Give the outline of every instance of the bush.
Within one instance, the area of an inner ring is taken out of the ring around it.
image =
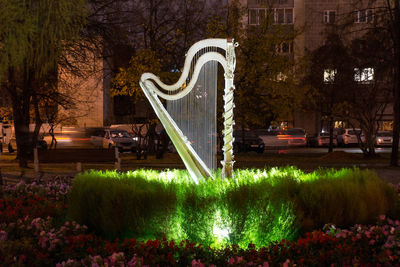
[[[310,182],[303,182],[299,184],[296,199],[294,199],[297,219],[300,223],[303,232],[310,231],[320,228],[327,223],[332,223],[342,227],[346,227],[356,223],[362,224],[375,222],[378,215],[383,214],[395,209],[397,198],[395,191],[387,185],[387,183],[378,178],[374,172],[367,170],[361,171],[357,169],[349,170],[343,169],[336,172],[332,170],[319,170],[318,175],[319,179],[314,179]]]
[[[77,176],[69,196],[69,208],[68,213],[71,218],[108,238],[121,237],[132,237],[141,239],[166,237],[170,239],[181,240],[186,239],[208,246],[217,247],[228,244],[237,244],[244,248],[251,243],[259,247],[264,246],[271,242],[283,239],[294,240],[302,233],[322,227],[325,223],[332,223],[343,227],[358,223],[375,222],[379,214],[386,214],[396,209],[397,197],[395,191],[377,177],[375,173],[367,170],[352,169],[332,170],[319,170],[312,173],[305,173],[292,167],[278,169],[274,168],[267,170],[239,170],[235,172],[235,178],[222,180],[216,172],[216,180],[201,181],[196,187],[186,171],[172,171],[158,172],[150,170],[143,170],[124,173],[91,171]]]
[[[128,178],[124,174],[120,174],[108,172],[98,176],[98,172],[90,172],[75,178],[73,187],[69,194],[69,209],[68,215],[73,218],[78,218],[80,223],[84,224],[98,233],[106,237],[121,237],[125,235],[140,236],[145,236],[150,235],[158,236],[162,234],[164,230],[170,227],[169,219],[175,211],[176,205],[176,196],[173,183],[169,184],[151,181],[138,177],[134,179]]]

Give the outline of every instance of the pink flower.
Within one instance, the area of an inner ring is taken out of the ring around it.
[[[47,243],[48,239],[46,236],[40,236],[39,239],[39,244],[42,248],[46,248]]]
[[[198,260],[193,259],[192,263],[192,267],[205,267],[205,265],[201,263],[201,260],[200,259]]]
[[[262,266],[263,267],[269,267],[269,263],[268,262],[264,262]]]
[[[383,233],[386,237],[389,233],[389,232],[385,230],[384,232],[383,230]]]
[[[6,241],[8,237],[8,236],[7,232],[6,232],[2,230],[0,232],[0,241]]]
[[[243,257],[236,257],[237,264],[238,263],[240,263],[243,259]]]
[[[385,215],[381,215],[380,214],[379,219],[383,221],[384,219],[385,221],[386,216]]]
[[[368,238],[372,237],[370,236],[370,232],[368,231],[366,231],[365,234],[367,238]]]
[[[289,263],[290,265],[290,260],[288,259],[283,263],[283,267],[289,267],[290,266]]]
[[[233,257],[231,257],[228,263],[231,265],[234,264],[235,261]]]

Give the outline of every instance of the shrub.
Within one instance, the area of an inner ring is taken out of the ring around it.
[[[395,209],[397,198],[395,191],[392,189],[373,172],[368,170],[361,171],[358,169],[349,170],[343,169],[336,172],[332,170],[318,170],[319,179],[314,179],[310,182],[306,181],[299,184],[295,201],[294,199],[297,218],[300,222],[303,232],[320,228],[327,223],[333,223],[339,226],[345,227],[357,223],[365,224],[375,222],[379,214],[385,214],[391,210]]]
[[[170,229],[169,220],[176,206],[176,196],[173,184],[162,183],[151,181],[138,177],[134,179],[129,179],[123,174],[119,175],[111,172],[107,172],[102,175],[97,175],[97,172],[82,174],[76,178],[72,189],[69,194],[69,216],[75,218],[96,232],[106,237],[120,237],[127,234],[135,236],[161,235],[165,229]]]
[[[252,242],[257,247],[265,246],[272,241],[284,239],[293,240],[306,231],[320,228],[328,222],[341,226],[347,226],[357,223],[375,222],[378,215],[385,214],[395,209],[397,197],[395,191],[379,179],[373,171],[355,169],[329,170],[320,169],[312,173],[305,173],[292,167],[278,169],[274,168],[267,170],[237,170],[233,179],[222,179],[217,176],[216,180],[201,181],[196,187],[186,171],[170,171],[160,172],[143,170],[124,173],[91,171],[77,176],[69,196],[70,203],[68,215],[73,219],[108,238],[119,237],[132,237],[141,239],[166,237],[170,239],[181,240],[186,239],[208,246],[217,247],[228,244],[237,244],[244,248]]]

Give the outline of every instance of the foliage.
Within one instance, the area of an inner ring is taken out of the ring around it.
[[[140,78],[143,73],[150,72],[159,73],[161,69],[161,60],[157,58],[156,53],[148,49],[146,49],[137,53],[137,55],[132,57],[127,68],[120,68],[119,72],[112,81],[112,86],[110,90],[112,95],[121,95],[138,96],[142,96],[136,98],[140,99],[144,96],[141,89],[139,85]]]
[[[150,72],[162,76],[163,81],[168,83],[170,76],[174,76],[171,71],[178,71],[184,60],[186,51],[192,43],[201,38],[204,34],[206,23],[209,17],[210,10],[214,11],[210,13],[217,13],[219,9],[209,9],[213,4],[200,1],[174,0],[166,2],[158,0],[150,0],[152,1],[141,2],[136,5],[132,5],[128,12],[134,13],[137,17],[133,21],[129,17],[129,23],[134,30],[130,34],[135,41],[130,43],[133,47],[134,52],[127,67],[120,68],[113,82],[112,95],[125,95],[134,96],[141,91],[138,83],[141,75],[145,72]],[[177,80],[172,77],[174,82]]]
[[[69,215],[73,218],[79,218],[79,222],[88,226],[96,232],[104,236],[109,237],[123,236],[129,234],[135,236],[144,236],[148,234],[159,234],[163,228],[168,226],[169,215],[174,213],[176,197],[171,186],[152,181],[148,182],[140,177],[133,179],[127,179],[114,173],[112,176],[97,177],[92,175],[87,176],[86,179],[76,179],[74,188],[69,195],[70,200],[69,205]],[[91,212],[81,207],[81,203],[86,203],[86,207],[90,207]]]
[[[0,117],[3,121],[7,121],[11,119],[12,117],[12,112],[11,108],[7,107],[0,107]]]
[[[299,86],[296,80],[296,63],[293,54],[293,40],[298,33],[291,26],[275,24],[272,15],[265,19],[258,26],[250,25],[246,26],[242,25],[244,14],[248,12],[239,1],[232,1],[229,7],[227,18],[216,17],[209,22],[207,34],[211,37],[232,37],[240,44],[236,50],[237,62],[235,74],[235,120],[241,125],[245,127],[251,126],[266,127],[274,121],[291,121],[293,111],[300,108],[305,96],[305,88]]]
[[[273,168],[269,170],[237,170],[234,179],[228,180],[221,179],[218,172],[215,180],[204,181],[195,187],[186,171],[170,171],[160,172],[142,170],[124,173],[91,171],[77,176],[69,196],[69,214],[71,218],[108,237],[160,238],[164,236],[176,240],[187,239],[207,245],[218,247],[224,244],[236,244],[246,248],[250,242],[259,247],[280,239],[295,239],[299,233],[319,228],[329,221],[343,227],[356,223],[366,223],[373,222],[379,214],[385,214],[396,210],[396,196],[393,190],[378,178],[375,173],[356,169],[330,170],[319,170],[312,173],[306,173],[291,167],[281,169]]]
[[[68,0],[54,1],[50,0],[20,1],[2,0],[0,6],[1,13],[0,40],[0,86],[10,98],[12,106],[19,160],[21,166],[26,166],[26,161],[36,140],[42,122],[39,113],[39,106],[41,99],[54,97],[54,89],[56,82],[57,67],[64,48],[79,41],[79,36],[85,24],[85,18],[87,14],[87,4],[85,0],[73,1]],[[29,135],[29,125],[31,118],[30,112],[33,106],[35,117],[36,128],[32,139]]]

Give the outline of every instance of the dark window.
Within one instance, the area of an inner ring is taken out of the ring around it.
[[[284,9],[277,9],[277,23],[282,24],[284,23]]]
[[[249,12],[249,24],[253,25],[257,25],[258,24],[257,19],[257,9],[250,9]]]
[[[323,20],[325,24],[331,24],[335,23],[335,18],[336,12],[332,10],[326,10],[325,9],[324,14]]]
[[[286,9],[285,12],[286,21],[284,22],[287,24],[293,24],[293,10],[291,9]]]

